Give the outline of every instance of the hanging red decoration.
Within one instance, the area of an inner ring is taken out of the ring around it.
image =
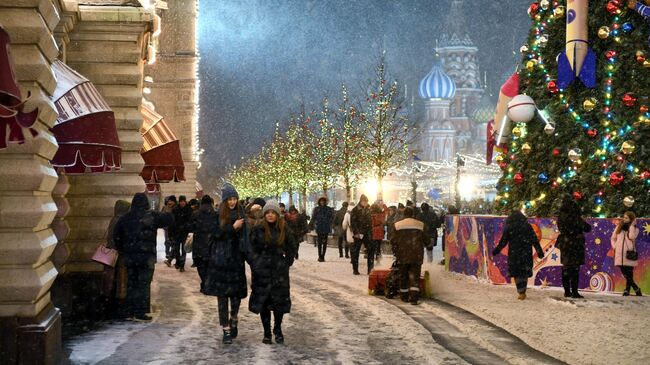
[[[560,149],[558,148],[554,148],[552,152],[553,156],[559,156],[561,153]]]
[[[648,106],[644,105],[642,105],[641,107],[640,105],[639,111],[642,113],[647,113],[649,109],[648,110]]]
[[[609,1],[606,6],[607,11],[611,13],[612,14],[616,14],[621,11],[620,10],[619,6],[617,6],[617,2],[613,1]]]
[[[633,94],[635,93],[627,92],[629,93],[625,93],[622,99],[624,105],[629,107],[633,107],[635,104],[637,100],[637,97]]]
[[[505,162],[501,162],[500,161],[499,166],[502,170],[505,170],[507,167],[507,163]]]
[[[589,130],[588,128],[587,135],[592,138],[593,138],[597,136],[598,132],[596,129],[590,128]]]
[[[650,178],[650,171],[646,170],[642,172],[639,176],[641,179],[646,180]]]
[[[547,83],[547,90],[553,94],[558,92],[559,90],[555,80],[552,80]]]
[[[523,179],[523,175],[519,172],[518,172],[514,175],[513,179],[516,184],[520,184],[523,183],[524,177]]]
[[[605,55],[606,58],[609,59],[613,58],[617,56],[617,52],[612,50],[610,50],[606,52]]]
[[[615,186],[616,186],[623,182],[624,178],[624,175],[620,172],[615,172],[611,174],[609,180],[610,185]]]
[[[532,18],[536,16],[538,14],[539,10],[539,3],[537,2],[533,2],[529,7],[528,11],[528,15]]]
[[[580,200],[584,197],[583,196],[582,192],[578,191],[574,191],[572,195],[575,200]]]

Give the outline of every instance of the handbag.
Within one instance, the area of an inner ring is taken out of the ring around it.
[[[632,250],[626,250],[625,255],[626,259],[631,261],[635,261],[638,260],[638,253],[635,248]],[[629,232],[628,233],[629,235]]]
[[[93,255],[92,260],[96,261],[105,265],[112,267],[114,267],[118,257],[118,251],[114,249],[109,248],[103,243],[99,245],[99,246]]]

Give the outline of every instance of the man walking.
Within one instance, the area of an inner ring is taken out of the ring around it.
[[[346,239],[346,234],[342,226],[345,215],[347,212],[348,202],[343,202],[342,207],[337,212],[334,219],[334,228],[335,236],[337,237],[339,253],[340,258],[344,257],[343,253],[345,247],[345,258],[349,258],[349,247],[345,241]]]
[[[421,266],[423,262],[424,248],[431,249],[432,247],[430,236],[424,230],[425,226],[424,223],[414,218],[415,213],[413,207],[406,207],[404,211],[404,219],[395,223],[395,231],[391,240],[391,244],[395,248],[396,260],[399,272],[400,294],[402,301],[407,301],[414,305],[418,304],[420,292],[419,285]]]
[[[189,233],[189,228],[192,210],[188,204],[185,195],[180,195],[178,201],[178,205],[173,209],[174,221],[173,225],[169,228],[172,244],[172,256],[170,260],[166,260],[165,263],[167,266],[171,266],[171,262],[176,259],[175,268],[181,272],[185,272],[184,265],[185,267],[186,254],[184,246],[185,241]]]
[[[327,247],[328,236],[331,232],[334,218],[334,209],[328,206],[327,205],[327,197],[320,197],[317,203],[318,204],[314,209],[312,216],[313,224],[316,230],[317,235],[319,262],[325,262],[325,254]]]
[[[371,245],[372,225],[371,214],[370,212],[368,199],[365,195],[361,195],[359,202],[352,210],[350,218],[350,225],[354,239],[354,243],[351,248],[351,257],[354,275],[360,275],[358,270],[360,250],[362,245],[365,245],[367,251]],[[371,260],[374,262],[374,258],[369,255],[368,258],[368,267],[372,267]]]

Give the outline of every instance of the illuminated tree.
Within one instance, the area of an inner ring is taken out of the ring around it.
[[[324,195],[326,196],[328,189],[334,185],[337,179],[336,165],[337,143],[337,136],[336,131],[333,125],[330,121],[332,114],[329,107],[329,102],[327,98],[322,99],[322,109],[318,116],[317,124],[313,126],[314,131],[310,135],[314,139],[312,144],[313,148],[314,183],[318,190],[322,189]]]

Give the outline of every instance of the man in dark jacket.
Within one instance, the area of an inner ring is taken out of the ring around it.
[[[325,262],[325,254],[327,246],[328,237],[332,230],[332,225],[334,218],[334,209],[328,206],[327,205],[327,197],[320,197],[317,203],[318,204],[314,209],[312,216],[313,225],[315,228],[317,235],[319,262]]]
[[[581,216],[581,211],[578,205],[571,196],[566,196],[564,199],[558,215],[557,225],[559,232],[555,245],[561,252],[562,274],[562,280],[565,297],[584,298],[578,293],[579,283],[579,275],[580,265],[584,265],[585,247],[585,240],[584,233],[591,232],[591,227]]]
[[[164,228],[165,240],[165,251],[166,263],[167,261],[171,262],[172,256],[172,241],[170,237],[169,228]],[[172,213],[174,208],[177,204],[177,199],[175,195],[171,195],[166,197],[164,201],[164,206],[161,211],[165,213]]]
[[[197,269],[201,282],[200,292],[203,293],[210,256],[210,241],[212,233],[215,230],[218,223],[218,216],[214,209],[213,200],[209,195],[204,195],[201,199],[200,208],[192,214],[189,231],[193,233],[192,252],[192,260]]]
[[[345,242],[346,238],[346,234],[342,227],[342,225],[345,215],[347,212],[348,202],[343,202],[341,209],[337,211],[334,220],[334,230],[338,241],[339,257],[342,258],[343,256],[343,251],[345,247],[345,258],[349,258],[349,246]]]
[[[351,248],[351,259],[354,275],[360,275],[358,270],[360,250],[362,245],[365,245],[367,250],[370,246],[372,237],[372,220],[370,212],[368,198],[362,194],[358,204],[352,209],[350,217],[350,226],[354,240],[354,242]],[[368,255],[368,267],[370,267],[372,258]]]
[[[396,260],[399,272],[400,294],[402,301],[408,301],[414,305],[418,304],[419,297],[420,293],[419,284],[424,248],[432,249],[431,238],[425,231],[425,224],[418,220],[414,219],[415,210],[411,207],[406,207],[403,213],[405,218],[395,223],[395,231],[391,239],[391,245],[395,248]]]
[[[420,215],[419,220],[423,222],[425,226],[425,233],[431,238],[432,244],[431,249],[427,251],[427,259],[430,263],[433,259],[433,246],[437,246],[438,233],[438,229],[441,225],[440,220],[436,214],[427,203],[422,203]]]
[[[185,272],[184,265],[185,267],[186,254],[184,244],[189,233],[189,228],[192,211],[191,207],[187,203],[186,196],[180,195],[178,201],[178,205],[174,207],[172,212],[174,216],[174,223],[170,226],[169,231],[172,243],[172,258],[165,261],[165,264],[170,267],[173,260],[176,259],[175,268],[181,272]]]
[[[160,213],[149,210],[149,201],[144,193],[136,193],[133,198],[129,212],[121,217],[116,224],[113,233],[113,238],[115,246],[122,257],[127,268],[127,293],[125,303],[128,313],[138,319],[149,320],[152,318],[145,314],[149,312],[150,294],[150,287],[156,260],[156,245],[157,229],[166,227],[173,223],[173,215],[168,213]]]

